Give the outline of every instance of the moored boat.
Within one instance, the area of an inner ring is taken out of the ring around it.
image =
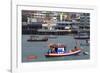
[[[34,41],[48,41],[48,39],[31,39],[33,40],[29,39],[30,40],[26,40],[31,42]]]
[[[48,41],[48,38],[46,37],[36,37],[30,36],[30,37],[27,41],[31,42],[36,41]]]
[[[78,35],[74,36],[74,39],[90,39],[90,36],[86,33],[79,33]]]
[[[74,39],[90,39],[90,37],[88,36],[75,36]]]

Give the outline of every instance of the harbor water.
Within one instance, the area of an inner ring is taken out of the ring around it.
[[[28,62],[41,62],[45,61],[43,62],[50,61],[62,61],[77,60],[86,60],[90,58],[90,48],[88,44],[87,46],[86,40],[78,40],[74,39],[73,35],[72,34],[70,35],[56,35],[55,34],[56,38],[49,38],[48,41],[37,41],[31,42],[27,41],[30,37],[32,35],[22,35],[22,61],[23,63]],[[47,46],[51,43],[58,44],[56,43],[64,44],[66,47],[67,52],[69,50],[74,49],[74,48],[76,45],[82,49],[82,52],[77,55],[66,56],[62,57],[45,57],[45,55],[48,51],[49,47]],[[30,55],[35,56],[37,57],[35,58],[30,60],[29,61],[28,56],[32,56]],[[88,52],[88,55],[84,55],[83,52]],[[44,35],[36,35],[39,36],[46,36]]]

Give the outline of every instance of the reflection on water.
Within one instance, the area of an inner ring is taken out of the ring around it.
[[[30,35],[23,35],[22,38],[22,62],[35,62],[39,61],[37,62],[44,61],[52,61],[67,60],[78,60],[85,59],[89,59],[90,55],[84,55],[82,52],[78,55],[67,56],[61,57],[52,57],[48,58],[44,56],[47,52],[48,50],[48,45],[51,43],[60,43],[66,45],[68,51],[69,50],[74,48],[75,45],[76,47],[76,42],[80,43],[81,45],[78,44],[78,47],[79,45],[82,49],[82,51],[85,51],[89,53],[90,52],[90,48],[89,45],[87,45],[85,40],[75,40],[72,35],[57,36],[57,38],[53,39],[55,38],[49,38],[48,41],[43,41],[45,42],[41,41],[43,42],[28,42],[27,40],[29,39]],[[27,57],[30,56],[32,55],[37,57],[37,58],[29,60],[28,61]],[[45,36],[43,35],[38,35],[41,36]]]

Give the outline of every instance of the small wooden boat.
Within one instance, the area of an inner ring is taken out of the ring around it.
[[[75,55],[81,52],[81,50],[76,50],[78,51],[71,52],[59,53],[53,53],[45,54],[46,57],[57,57],[68,56]]]

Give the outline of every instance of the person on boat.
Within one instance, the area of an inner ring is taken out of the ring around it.
[[[77,47],[75,45],[74,49],[73,49],[69,52],[73,52],[77,51]]]
[[[56,46],[55,49],[55,53],[57,53],[58,48]]]
[[[74,50],[77,51],[81,49],[79,48],[78,48],[75,46]]]
[[[77,49],[76,45],[74,48],[75,52]]]
[[[66,51],[66,46],[61,44],[57,45],[58,44],[49,44],[49,46],[51,53],[58,53],[58,51],[61,52],[65,53]],[[50,53],[50,52],[49,51],[49,53]]]
[[[66,46],[64,46],[64,54],[66,51]]]
[[[51,49],[49,49],[47,53],[50,54],[51,53]]]
[[[55,49],[54,46],[51,50],[51,53],[55,53]]]

